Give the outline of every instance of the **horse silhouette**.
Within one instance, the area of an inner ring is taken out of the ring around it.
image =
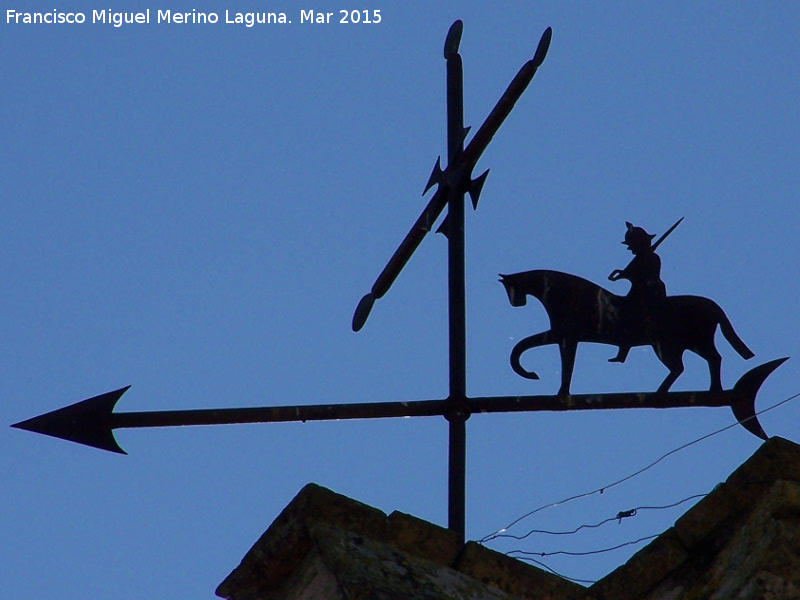
[[[718,325],[729,344],[746,360],[755,355],[737,335],[722,308],[709,298],[688,295],[668,296],[659,304],[644,311],[629,304],[626,297],[618,296],[583,278],[562,272],[547,270],[533,270],[514,274],[500,276],[512,306],[525,306],[529,294],[542,303],[550,319],[550,329],[523,339],[514,346],[510,358],[512,369],[521,376],[530,379],[539,379],[537,374],[522,367],[519,359],[526,350],[555,343],[559,346],[562,368],[559,395],[568,395],[579,341],[632,347],[650,345],[669,372],[657,392],[667,392],[684,370],[683,355],[687,349],[707,360],[711,380],[710,391],[721,391],[721,357],[715,346],[714,337]]]

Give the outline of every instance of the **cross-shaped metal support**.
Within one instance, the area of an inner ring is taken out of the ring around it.
[[[449,352],[449,393],[445,415],[449,423],[448,527],[464,538],[465,528],[466,422],[470,415],[466,384],[465,235],[465,194],[470,193],[475,209],[488,171],[475,180],[471,178],[475,164],[543,62],[549,47],[552,31],[548,27],[541,38],[534,57],[523,66],[465,151],[464,141],[469,129],[464,129],[463,70],[459,47],[464,24],[460,20],[453,23],[445,40],[444,55],[447,65],[447,169],[443,172],[438,159],[425,191],[438,184],[438,191],[377,280],[370,293],[363,298],[354,315],[353,329],[357,331],[363,326],[374,301],[386,292],[446,204],[449,211],[439,231],[445,234],[448,240]]]

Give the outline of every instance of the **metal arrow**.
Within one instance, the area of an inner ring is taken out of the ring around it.
[[[280,422],[446,416],[450,399],[442,399],[401,402],[364,403],[271,407],[133,412],[113,413],[117,401],[128,390],[128,386],[16,423],[12,427],[46,435],[113,452],[127,454],[114,439],[113,430],[118,429]],[[467,398],[466,409],[471,413],[493,413],[648,408],[703,407],[731,407],[737,420],[750,432],[763,439],[768,439],[755,414],[755,400],[762,383],[788,358],[779,358],[756,367],[743,375],[731,390],[716,392],[620,393],[593,394],[480,397]]]

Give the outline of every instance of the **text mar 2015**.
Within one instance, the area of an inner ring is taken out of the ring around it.
[[[63,12],[56,9],[46,12],[28,12],[10,9],[6,10],[6,24],[28,25],[99,24],[109,24],[118,28],[124,25],[145,24],[194,24],[198,25],[223,23],[243,25],[247,27],[264,24],[288,24],[293,23],[285,12],[239,12],[226,9],[224,13],[196,11],[182,12],[166,9],[148,9],[137,12],[119,12],[108,9],[94,10],[90,13],[78,12]],[[364,10],[341,10],[334,12],[322,12],[311,9],[300,9],[299,24],[381,24],[382,18],[380,9]]]

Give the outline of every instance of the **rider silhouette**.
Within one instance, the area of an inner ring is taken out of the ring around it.
[[[613,282],[623,278],[630,281],[631,287],[626,297],[625,312],[621,319],[622,329],[629,335],[644,331],[646,333],[651,330],[661,303],[666,297],[666,287],[660,277],[661,261],[651,246],[652,239],[656,236],[647,233],[643,228],[633,226],[630,222],[626,222],[627,231],[623,242],[635,256],[623,270],[615,269],[607,278]],[[618,355],[608,361],[624,363],[632,345],[620,345]]]

